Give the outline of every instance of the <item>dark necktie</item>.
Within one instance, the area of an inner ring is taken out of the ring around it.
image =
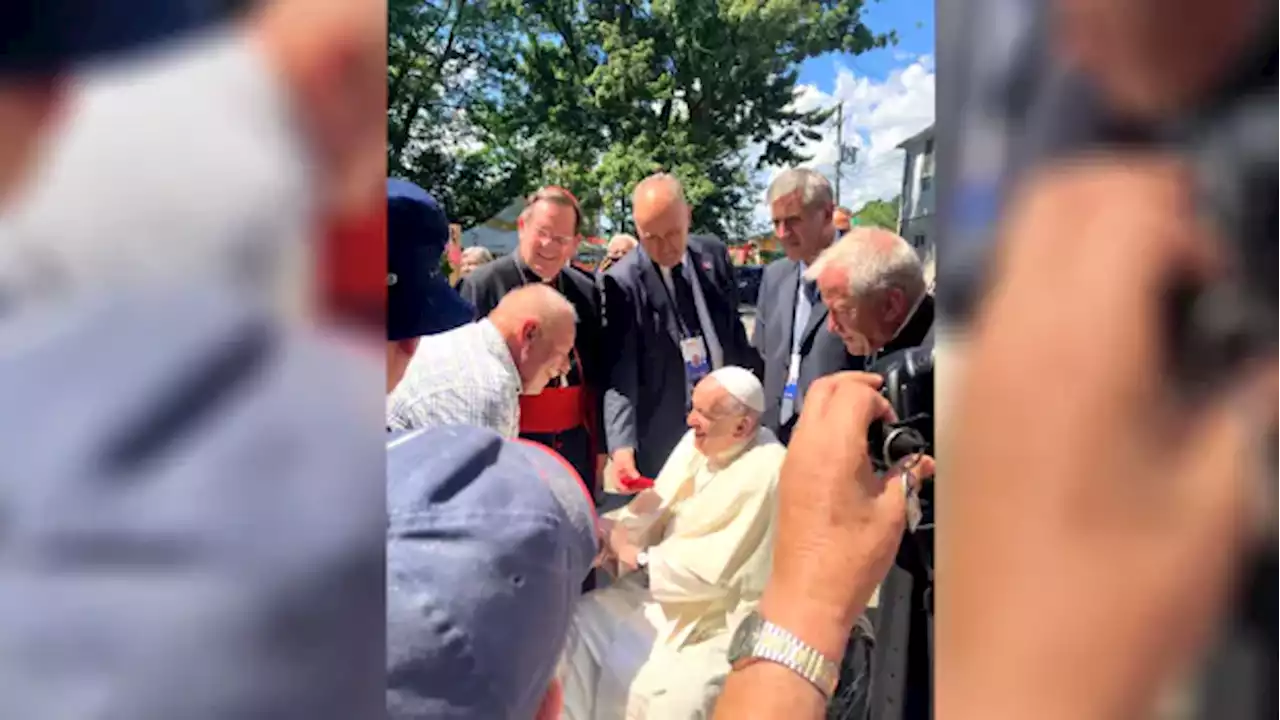
[[[692,288],[688,280],[684,277],[683,264],[678,264],[671,269],[672,282],[678,312],[683,324],[683,329],[689,337],[700,337],[702,332]]]
[[[820,294],[814,281],[808,280],[803,280],[803,286],[805,295],[808,300],[811,307],[816,306],[821,300]]]

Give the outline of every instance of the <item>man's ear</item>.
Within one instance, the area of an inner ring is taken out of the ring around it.
[[[530,345],[539,337],[541,328],[539,322],[533,319],[527,319],[521,328],[520,336],[523,344],[527,346]]]
[[[412,356],[416,351],[419,344],[420,338],[415,337],[400,340],[397,344],[399,351],[408,356]]]

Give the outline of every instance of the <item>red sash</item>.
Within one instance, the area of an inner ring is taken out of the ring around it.
[[[586,425],[584,414],[584,389],[580,386],[564,388],[547,388],[537,395],[522,395],[519,400],[520,406],[520,432],[526,434],[556,434]]]
[[[595,435],[596,410],[592,393],[580,383],[578,386],[563,388],[546,388],[537,395],[523,395],[519,398],[520,410],[520,433],[525,434],[556,434],[579,428],[585,429],[588,434],[591,457],[594,461],[595,449],[601,446]],[[585,372],[575,347],[573,351],[580,379]]]

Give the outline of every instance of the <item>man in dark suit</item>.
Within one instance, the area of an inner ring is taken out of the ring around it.
[[[784,444],[788,441],[808,387],[818,377],[846,370],[863,370],[865,359],[848,354],[841,338],[826,327],[827,309],[813,282],[803,278],[805,271],[836,238],[837,231],[833,223],[834,200],[830,183],[820,174],[808,169],[792,169],[782,173],[770,185],[767,196],[775,232],[787,256],[771,263],[765,269],[756,306],[757,311],[752,343],[762,356],[766,407],[760,423],[772,430]]]
[[[520,436],[551,447],[567,459],[597,494],[601,491],[599,476],[604,464],[604,441],[601,423],[601,406],[606,365],[602,359],[601,314],[596,284],[593,275],[569,264],[577,250],[582,216],[577,199],[568,191],[558,187],[544,187],[529,197],[518,221],[519,246],[515,252],[476,268],[458,291],[476,307],[477,319],[487,316],[507,293],[528,284],[545,283],[558,290],[574,307],[577,314],[576,338],[569,371],[537,396],[521,396]]]
[[[907,350],[931,344],[934,313],[933,299],[926,291],[924,267],[917,253],[904,238],[880,228],[857,227],[822,253],[806,275],[815,281],[829,310],[828,325],[853,354],[870,355],[872,371],[883,373],[899,362]],[[868,612],[876,638],[872,663],[871,697],[867,700],[873,717],[892,717],[904,720],[926,719],[932,716],[931,585],[931,532],[923,528],[904,540],[878,594],[879,606]]]
[[[673,175],[658,174],[641,181],[633,195],[633,216],[641,245],[608,270],[603,279],[610,360],[609,378],[604,400],[605,428],[614,475],[619,478],[656,475],[684,433],[692,385],[714,369],[735,364],[759,372],[759,356],[748,342],[739,312],[736,286],[725,245],[713,237],[689,237],[691,214],[680,183]]]

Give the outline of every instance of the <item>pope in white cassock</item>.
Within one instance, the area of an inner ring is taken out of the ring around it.
[[[727,366],[708,375],[694,389],[688,423],[690,429],[666,461],[652,488],[636,496],[618,515],[608,531],[605,552],[620,576],[612,586],[586,594],[574,614],[561,671],[565,692],[564,720],[611,720],[615,718],[666,720],[709,718],[729,669],[726,654],[733,631],[758,603],[770,569],[776,488],[785,450],[769,430],[758,425],[764,402],[762,385],[748,370]]]

